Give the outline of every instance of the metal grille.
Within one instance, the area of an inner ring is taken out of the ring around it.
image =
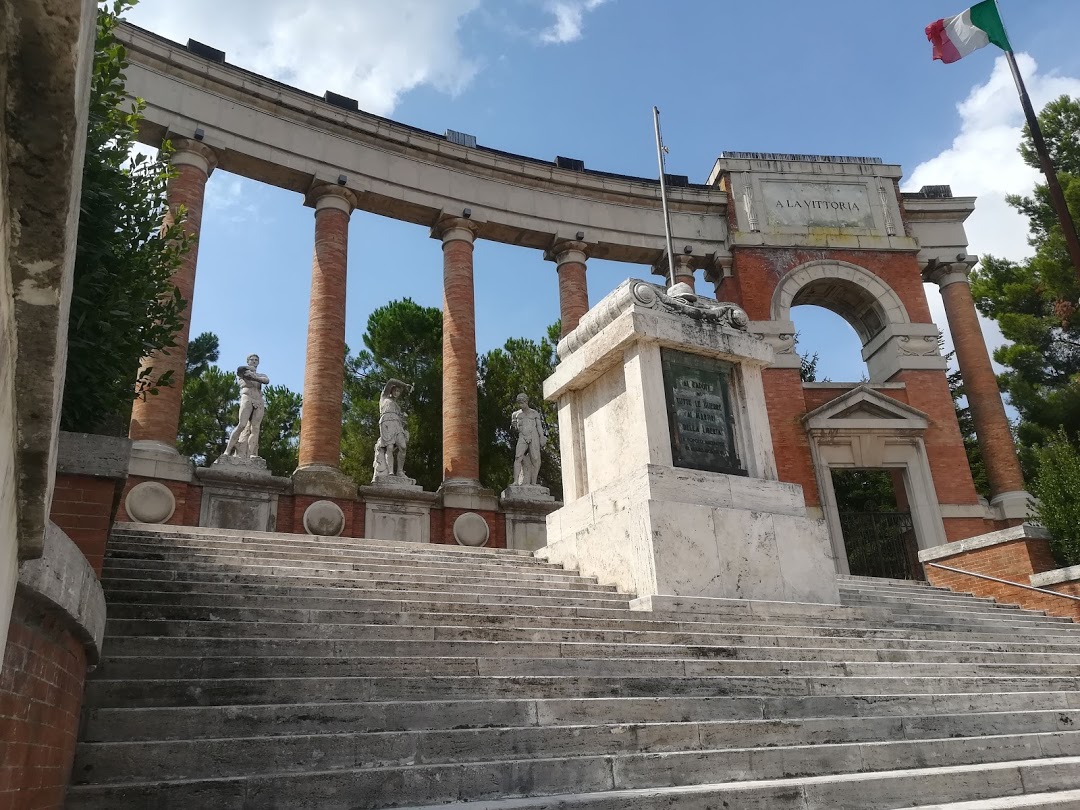
[[[917,545],[911,514],[907,512],[847,512],[839,515],[851,575],[918,580],[924,579],[918,562]]]

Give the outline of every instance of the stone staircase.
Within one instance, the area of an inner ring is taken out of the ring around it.
[[[822,810],[913,807],[985,810],[992,808],[1080,808],[1080,628],[1070,622],[915,583],[847,577],[841,581],[842,607],[729,602],[704,615],[631,612],[630,597],[520,552],[355,540],[121,525],[113,535],[104,571],[109,617],[103,662],[90,681],[68,808],[208,809],[446,807],[617,810]]]

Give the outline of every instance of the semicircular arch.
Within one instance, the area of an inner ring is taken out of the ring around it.
[[[771,316],[773,320],[789,321],[792,307],[803,305],[819,306],[838,314],[854,328],[864,346],[890,324],[910,323],[910,318],[901,300],[894,290],[881,279],[858,265],[834,260],[819,260],[802,264],[786,274],[775,289],[771,303]]]

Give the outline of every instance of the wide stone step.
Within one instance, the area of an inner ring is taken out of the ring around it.
[[[876,772],[909,769],[933,761],[937,768],[1066,757],[1075,770],[1080,743],[1080,732],[773,748],[751,748],[591,757],[537,758],[456,764],[413,765],[318,771],[318,759],[301,771],[214,780],[203,779],[145,785],[141,794],[135,785],[127,785],[122,806],[137,806],[131,799],[156,807],[172,807],[178,797],[189,807],[230,807],[240,798],[247,807],[329,807],[374,808],[467,799],[476,800],[557,794],[572,790],[583,792],[697,785],[707,783]],[[154,800],[164,786],[168,797],[162,805]],[[93,797],[93,792],[74,789],[71,796]],[[69,807],[103,806],[75,802]],[[1056,788],[1075,787],[1074,783],[1054,784]]]
[[[1080,677],[928,676],[770,676],[595,676],[579,674],[550,676],[534,675],[506,676],[478,675],[456,676],[329,676],[277,677],[125,679],[94,676],[86,685],[86,707],[133,707],[295,703],[300,695],[306,702],[483,699],[529,699],[643,697],[747,697],[828,696],[1074,691],[1080,688]]]
[[[962,664],[1012,667],[1023,664],[1030,672],[1047,674],[1074,668],[1080,671],[1080,655],[1025,655],[992,651],[976,652],[965,650],[886,649],[874,646],[806,647],[742,644],[597,642],[572,638],[568,640],[443,639],[427,638],[411,639],[377,638],[365,632],[330,638],[251,636],[235,632],[219,636],[133,635],[110,634],[108,652],[110,656],[251,656],[484,657],[637,659],[642,658],[715,659],[737,659],[757,661],[800,661],[905,663],[939,663],[944,666]]]
[[[250,654],[218,655],[192,653],[186,656],[107,655],[99,665],[103,676],[117,678],[227,678],[376,676],[563,675],[575,673],[594,677],[635,675],[661,677],[738,676],[767,677],[773,676],[812,677],[838,676],[915,678],[928,677],[1030,677],[1067,678],[1078,674],[1075,664],[985,664],[808,660],[763,660],[624,657],[543,657],[521,656],[511,642],[511,650],[492,650],[488,656],[374,656],[362,653],[352,655],[349,646],[325,655]]]
[[[835,718],[776,720],[581,725],[380,732],[297,733],[212,739],[79,744],[74,768],[75,780],[96,783],[140,781],[149,772],[157,779],[184,779],[304,771],[317,764],[321,770],[369,767],[473,762],[548,757],[628,755],[643,751],[655,753],[817,746],[923,740],[938,741],[974,737],[1015,737],[1065,732],[1072,734],[1080,717],[1080,710],[917,717],[888,716],[849,718],[838,724]],[[1080,751],[1080,739],[1060,747],[1062,752]]]
[[[102,579],[106,585],[118,580],[168,581],[269,582],[284,584],[303,582],[335,584],[331,587],[354,587],[387,591],[469,592],[532,595],[546,593],[562,596],[586,595],[609,598],[617,594],[614,587],[585,582],[552,582],[473,578],[404,576],[398,575],[390,578],[370,577],[363,572],[322,568],[279,567],[271,565],[249,565],[227,568],[200,563],[188,569],[169,567],[155,561],[125,561],[106,562]]]
[[[415,543],[365,538],[331,538],[306,535],[240,530],[181,528],[150,526],[137,527],[130,524],[117,523],[110,537],[120,540],[169,545],[175,542],[183,543],[196,542],[212,546],[217,542],[283,543],[300,548],[336,548],[402,554],[418,558],[435,556],[440,557],[462,555],[461,559],[472,558],[535,560],[533,553],[528,551],[452,545]]]
[[[761,697],[681,697],[632,698],[441,700],[429,701],[305,703],[284,704],[90,709],[85,713],[81,738],[85,742],[132,742],[142,740],[173,740],[274,735],[598,724],[634,724],[654,722],[706,722],[748,720],[828,719],[832,723],[854,717],[921,717],[943,715],[1024,712],[1038,705],[1042,711],[1073,713],[1080,708],[1080,693],[1058,692],[976,694]]]
[[[924,805],[922,810],[1080,810],[1080,790],[1055,792],[971,801],[951,802],[944,804]]]
[[[996,632],[978,632],[966,625],[937,630],[924,627],[870,625],[816,624],[811,617],[803,622],[761,621],[688,621],[654,618],[656,614],[617,608],[613,610],[545,605],[518,606],[503,604],[386,601],[330,596],[269,595],[237,588],[237,593],[217,584],[213,593],[189,592],[176,584],[161,584],[165,591],[110,590],[110,616],[132,617],[165,615],[156,611],[168,609],[171,615],[203,616],[208,621],[227,620],[236,615],[257,623],[263,615],[269,622],[277,616],[306,617],[304,621],[337,624],[440,625],[471,628],[559,629],[604,632],[656,632],[682,634],[744,634],[839,639],[884,639],[929,641],[948,646],[958,642],[987,645],[992,649],[1030,649],[1034,651],[1079,651],[1080,639],[1038,630],[1018,635],[1007,628],[998,628]]]
[[[596,577],[585,577],[563,569],[540,570],[514,566],[421,565],[415,561],[390,564],[361,558],[353,560],[339,558],[315,559],[300,555],[288,555],[276,553],[216,554],[177,555],[152,551],[122,551],[110,550],[105,562],[107,567],[170,569],[175,570],[242,570],[246,566],[272,566],[309,571],[345,571],[353,575],[367,578],[392,580],[398,577],[416,577],[424,579],[492,579],[511,582],[549,582],[583,584],[596,584]]]
[[[524,605],[575,608],[596,608],[629,611],[629,598],[616,594],[596,594],[580,591],[559,591],[552,589],[536,589],[530,594],[517,589],[449,590],[426,588],[419,590],[391,587],[365,587],[346,582],[322,587],[301,582],[293,586],[245,581],[225,575],[220,577],[199,574],[215,578],[212,582],[107,578],[106,600],[116,599],[116,591],[166,592],[180,594],[192,591],[240,594],[276,594],[290,599],[294,597],[335,595],[349,598],[354,604],[383,609],[375,606],[409,603],[422,610],[444,603],[502,605]]]
[[[1023,642],[975,642],[968,639],[941,641],[919,638],[898,638],[875,634],[835,637],[792,631],[787,634],[670,632],[639,630],[560,628],[556,619],[550,627],[470,626],[467,618],[444,613],[445,624],[366,624],[334,611],[276,610],[271,618],[259,619],[264,610],[237,608],[192,608],[185,606],[150,606],[119,604],[112,607],[105,631],[110,638],[130,637],[207,638],[353,639],[419,641],[554,642],[581,643],[756,647],[811,649],[828,656],[831,650],[925,651],[933,656],[952,656],[944,660],[975,661],[991,655],[1000,662],[1045,661],[1049,663],[1080,662],[1080,645],[1035,644]]]
[[[935,600],[924,600],[897,598],[893,599],[884,599],[880,597],[867,595],[856,597],[845,597],[843,603],[848,606],[857,607],[865,605],[883,607],[895,612],[909,612],[930,613],[940,611],[956,614],[966,614],[993,616],[1009,614],[1010,618],[1018,618],[1017,614],[1039,620],[1046,618],[1046,614],[1040,611],[1027,610],[1017,605],[993,602],[985,603],[975,603],[963,602],[946,604]],[[1053,621],[1060,621],[1060,617],[1051,617]]]
[[[410,554],[335,548],[297,548],[294,544],[241,543],[205,545],[137,543],[114,540],[109,543],[108,556],[117,558],[128,557],[168,560],[180,562],[222,557],[269,557],[307,562],[341,562],[379,569],[426,569],[450,572],[472,573],[477,571],[572,577],[578,576],[555,564],[530,558],[460,558],[460,555],[436,559],[418,558]]]

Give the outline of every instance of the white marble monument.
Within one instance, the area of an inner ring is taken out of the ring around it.
[[[746,333],[747,315],[734,305],[699,299],[696,303],[671,296],[650,283],[628,280],[592,309],[558,347],[560,362],[544,387],[545,397],[558,403],[565,505],[547,517],[547,545],[537,555],[640,596],[633,605],[641,609],[704,609],[726,598],[836,604],[838,600],[834,558],[824,522],[807,517],[801,486],[778,481],[760,371],[772,362],[772,347]]]

